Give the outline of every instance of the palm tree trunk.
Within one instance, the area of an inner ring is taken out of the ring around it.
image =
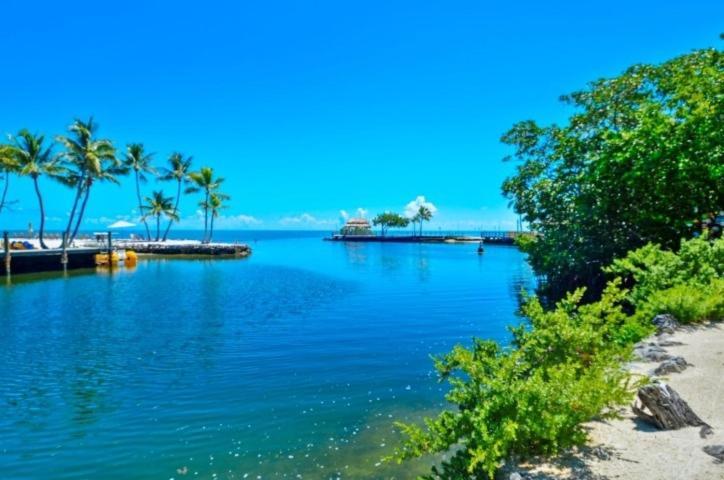
[[[207,243],[211,243],[211,241],[213,234],[214,216],[212,212],[212,214],[210,224],[210,229]]]
[[[8,170],[6,168],[5,173],[4,184],[2,196],[0,199],[0,213],[1,213],[4,207],[6,199],[9,186],[9,182],[10,174]]]
[[[205,194],[204,215],[204,233],[203,242],[208,244],[207,240],[208,222],[208,208],[209,196],[209,192],[207,189]]]
[[[143,215],[143,209],[140,188],[139,174],[138,170],[135,170],[135,176],[136,190],[139,209],[139,213],[142,217],[141,218],[146,230],[147,238],[150,242],[151,236],[150,232],[149,227],[145,218]]]
[[[37,197],[39,205],[40,213],[39,238],[39,242],[42,249],[46,249],[48,248],[44,241],[43,237],[44,233],[45,215],[44,206],[38,183],[38,179],[37,175],[33,175],[33,179],[34,187]]]
[[[156,225],[157,229],[156,234],[156,242],[158,242],[160,237],[160,214],[157,214],[156,217]]]
[[[69,218],[67,227],[63,236],[62,242],[63,246],[69,246],[70,242],[70,238],[69,238],[72,225],[79,200],[82,193],[83,186],[85,182],[85,178],[81,178],[79,181],[72,209]]]
[[[77,220],[77,222],[69,241],[70,244],[74,240],[79,230],[80,225],[81,225],[84,213],[89,197],[90,190],[91,188],[92,182],[89,181],[87,187],[86,185],[85,194]]]
[[[178,184],[176,200],[174,208],[174,215],[178,216],[178,207],[180,199],[181,193],[181,179],[179,179]],[[163,237],[164,243],[167,239],[167,237],[173,221],[173,218],[169,218],[168,224]]]

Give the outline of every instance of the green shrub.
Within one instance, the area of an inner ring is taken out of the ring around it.
[[[522,308],[531,325],[513,328],[513,347],[506,350],[493,341],[475,340],[472,349],[456,346],[451,353],[435,360],[437,372],[452,386],[446,398],[458,407],[456,411],[446,411],[434,419],[426,419],[424,429],[417,425],[397,424],[407,439],[392,457],[398,461],[435,452],[452,452],[452,458],[433,472],[439,478],[491,478],[502,461],[511,455],[522,456],[553,453],[585,440],[585,433],[581,425],[611,407],[628,402],[632,395],[629,374],[619,366],[628,357],[630,347],[616,342],[627,319],[620,306],[626,294],[615,281],[606,289],[600,302],[581,306],[582,288],[570,294],[551,311],[545,311],[535,297]]]
[[[652,293],[641,306],[637,316],[650,319],[657,314],[669,313],[675,316],[680,322],[685,324],[713,320],[719,320],[724,319],[724,279],[714,279],[707,286],[694,283],[677,285],[668,289]]]
[[[610,275],[635,283],[630,295],[630,300],[635,307],[640,307],[654,294],[678,285],[707,285],[713,280],[724,276],[724,238],[711,242],[703,238],[682,241],[679,253],[662,250],[658,245],[650,244],[630,252],[623,258],[615,260],[612,265],[604,269]]]

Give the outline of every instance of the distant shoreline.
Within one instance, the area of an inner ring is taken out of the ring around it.
[[[450,244],[474,244],[482,242],[488,244],[515,245],[515,236],[510,234],[510,232],[501,232],[501,235],[480,236],[458,235],[397,235],[389,236],[367,235],[349,235],[337,234],[324,238],[325,241],[346,242],[364,242],[391,243],[427,243]]]

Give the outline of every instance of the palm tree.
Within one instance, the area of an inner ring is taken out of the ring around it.
[[[151,197],[145,197],[146,205],[142,207],[147,213],[143,217],[155,217],[156,221],[156,237],[155,241],[158,242],[160,238],[160,219],[163,214],[171,220],[177,220],[178,218],[172,203],[173,201],[173,197],[165,197],[163,191],[159,190],[160,191],[154,191]]]
[[[208,244],[208,222],[210,202],[210,195],[217,190],[220,185],[224,180],[222,177],[214,178],[214,170],[210,167],[202,167],[199,171],[190,173],[188,177],[193,186],[187,188],[185,192],[189,193],[203,191],[204,193],[204,199],[200,204],[204,210],[204,234],[203,241]]]
[[[14,146],[9,144],[0,144],[0,173],[2,173],[2,178],[4,182],[2,193],[0,197],[0,213],[1,213],[6,204],[7,195],[9,188],[10,175],[13,173],[17,173],[18,169]]]
[[[42,249],[48,248],[44,241],[45,213],[43,199],[40,191],[38,179],[42,175],[55,179],[61,178],[65,172],[58,156],[53,156],[53,143],[46,148],[43,144],[45,139],[44,135],[35,135],[23,128],[14,139],[15,145],[15,155],[20,174],[28,176],[32,178],[39,206],[40,214],[39,241]]]
[[[169,163],[172,168],[163,168],[162,180],[169,181],[173,180],[177,182],[177,193],[175,201],[174,212],[178,219],[178,207],[182,192],[181,188],[183,183],[189,183],[189,178],[188,178],[191,167],[192,157],[188,157],[184,158],[183,154],[175,152],[169,157]],[[166,241],[170,229],[173,221],[170,217],[169,221],[163,236],[162,241]]]
[[[218,217],[220,210],[227,208],[227,206],[223,204],[223,201],[230,199],[230,196],[219,192],[213,192],[209,196],[207,200],[200,202],[200,206],[211,213],[209,234],[206,242],[210,244],[213,234],[214,218]]]
[[[143,214],[143,209],[140,187],[141,182],[145,183],[147,181],[146,174],[156,175],[156,171],[151,164],[153,156],[152,152],[146,155],[143,144],[137,143],[128,144],[123,161],[123,165],[134,172],[137,198],[139,211],[146,230],[147,238],[150,242],[151,238],[149,227]]]
[[[417,233],[417,229],[416,225],[419,221],[421,223],[419,211],[416,214],[409,219],[412,224],[413,228],[413,237],[418,234]]]
[[[64,244],[70,244],[76,236],[82,221],[92,185],[96,181],[108,181],[119,183],[115,176],[128,172],[115,157],[115,148],[110,140],[94,138],[98,128],[92,117],[86,122],[77,118],[69,128],[72,136],[58,136],[57,140],[65,147],[64,157],[69,167],[69,173],[64,183],[77,189],[64,236]],[[80,210],[76,219],[76,212],[81,196],[83,198]],[[76,224],[71,236],[71,228],[75,218]]]
[[[427,206],[421,205],[417,213],[416,217],[420,224],[420,231],[419,233],[422,237],[422,226],[424,221],[430,221],[433,215],[431,210]]]

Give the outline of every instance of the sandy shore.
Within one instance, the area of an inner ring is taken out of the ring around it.
[[[626,408],[621,419],[603,422],[592,422],[586,426],[590,429],[590,441],[586,447],[546,463],[523,465],[518,470],[526,479],[566,479],[699,480],[724,479],[724,463],[717,463],[715,458],[703,452],[702,447],[709,445],[724,445],[724,324],[720,322],[699,327],[682,329],[671,335],[671,340],[681,342],[681,345],[665,347],[669,354],[683,357],[692,365],[682,372],[669,374],[664,379],[715,432],[703,440],[697,426],[674,431],[659,431],[634,417],[630,408]],[[659,362],[635,362],[630,365],[634,372],[649,373]]]

